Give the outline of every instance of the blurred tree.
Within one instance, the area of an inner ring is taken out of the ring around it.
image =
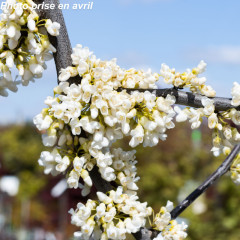
[[[215,158],[210,151],[211,145],[211,139],[207,128],[203,125],[201,129],[201,139],[198,138],[198,147],[191,137],[193,133],[187,124],[178,124],[174,131],[169,131],[169,135],[166,142],[162,142],[155,148],[137,148],[138,171],[141,178],[139,185],[141,201],[148,201],[151,206],[157,211],[169,199],[176,204],[185,197],[219,165],[223,159],[221,157]],[[58,211],[55,201],[48,205],[42,200],[50,197],[40,198],[39,196],[44,195],[43,191],[52,187],[51,176],[44,175],[42,169],[37,163],[40,153],[43,149],[40,136],[34,127],[30,124],[24,125],[15,125],[6,127],[0,129],[1,134],[0,143],[0,155],[3,160],[2,164],[6,173],[18,176],[20,180],[20,189],[15,203],[14,216],[15,226],[21,226],[21,213],[22,203],[30,200],[29,207],[28,205],[30,222],[39,224],[45,227],[54,230],[52,223],[58,218],[49,213],[53,210]],[[209,189],[206,193],[180,216],[190,221],[189,234],[189,239],[196,240],[204,239],[209,240],[215,239],[220,240],[230,239],[235,240],[239,239],[240,231],[240,210],[238,207],[238,201],[240,194],[239,188],[228,177],[224,177],[217,184]],[[115,147],[121,147],[126,150],[130,150],[128,143],[125,139],[115,143]],[[73,230],[69,230],[70,237]],[[74,198],[73,194],[70,198]]]
[[[47,178],[43,177],[42,170],[37,163],[37,161],[43,148],[41,142],[41,138],[36,129],[31,124],[27,123],[26,125],[15,125],[6,127],[1,129],[0,148],[0,152],[2,156],[3,160],[3,167],[9,175],[16,175],[21,181],[18,197],[21,198],[30,198],[34,196],[41,189],[45,186],[47,182]]]
[[[43,149],[41,142],[41,138],[39,134],[32,124],[27,123],[23,125],[11,125],[0,129],[1,134],[0,143],[0,153],[2,160],[2,167],[7,175],[14,175],[18,177],[20,181],[19,191],[17,196],[16,196],[13,208],[13,223],[16,228],[23,224],[23,218],[27,221],[30,217],[32,222],[46,219],[47,212],[44,203],[39,202],[37,196],[41,190],[45,188],[48,182],[48,176],[43,175],[40,167],[37,162],[40,154]]]

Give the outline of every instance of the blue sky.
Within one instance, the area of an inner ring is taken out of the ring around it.
[[[202,75],[207,77],[208,83],[214,87],[218,96],[229,96],[233,81],[240,81],[240,34],[239,27],[240,17],[239,13],[240,1],[236,0],[227,1],[219,0],[203,0],[199,1],[187,0],[94,0],[93,10],[67,10],[63,11],[70,37],[73,46],[79,43],[90,48],[100,59],[110,59],[116,57],[120,65],[125,68],[135,67],[140,68],[151,68],[155,71],[159,71],[161,63],[165,63],[179,71],[196,66],[201,59],[205,60],[208,64],[207,71]],[[43,78],[38,80],[27,87],[19,87],[18,93],[10,93],[8,98],[0,98],[0,123],[5,124],[11,122],[20,122],[24,120],[31,120],[33,116],[40,112],[44,106],[43,102],[46,96],[52,95],[52,90],[57,81],[54,63],[50,62]],[[70,4],[79,3],[89,3],[85,0],[62,0],[61,2]]]

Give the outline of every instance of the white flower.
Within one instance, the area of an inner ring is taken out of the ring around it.
[[[73,163],[73,164],[75,171],[80,172],[81,172],[83,166],[86,162],[87,160],[85,156],[81,156],[83,157],[75,157]]]
[[[45,26],[49,34],[53,36],[58,36],[59,34],[60,24],[56,22],[53,22],[49,19],[47,19]]]
[[[80,60],[82,60],[86,61],[92,54],[87,47],[83,48],[82,45],[78,44],[77,44],[75,48],[73,48],[73,53],[71,55],[72,60],[74,65],[77,65],[78,64]]]
[[[101,99],[100,99],[95,102],[97,103],[95,103],[97,108],[99,109],[103,116],[104,115],[108,115],[108,106],[107,102]]]
[[[89,66],[87,62],[83,60],[80,60],[78,63],[77,72],[78,70],[79,75],[82,75],[86,73],[87,71],[88,73],[89,67]]]
[[[66,69],[61,69],[60,74],[58,79],[60,80],[58,81],[67,81],[71,76],[70,72]]]
[[[28,21],[27,25],[30,31],[34,31],[36,26],[35,21],[32,19],[28,20]]]
[[[106,212],[104,217],[104,221],[108,223],[112,221],[116,214],[116,209],[117,208],[113,207],[111,208]]]
[[[64,172],[66,170],[70,163],[70,161],[68,157],[69,156],[65,156],[62,158],[60,158],[55,161],[59,164],[56,165],[56,170],[60,172]]]
[[[22,15],[23,11],[23,7],[21,3],[17,3],[17,7],[15,8],[15,12],[18,17],[20,17]]]
[[[169,213],[170,212],[173,210],[174,206],[173,207],[173,202],[169,201],[167,201],[166,209]]]
[[[231,119],[236,125],[240,125],[240,111],[238,111],[235,109],[231,109],[230,114]]]
[[[87,116],[85,116],[81,118],[80,121],[82,128],[86,131],[92,134],[93,134],[95,130],[100,128],[100,124],[98,122],[94,121],[90,121],[89,117]]]
[[[208,97],[215,97],[216,96],[216,92],[215,91],[211,86],[204,85],[200,88],[200,92],[204,95]]]
[[[114,169],[110,167],[106,167],[104,168],[100,168],[99,170],[103,179],[105,179],[105,180],[110,182],[115,180],[116,179],[116,175],[114,173]]]
[[[34,123],[40,131],[45,130],[49,128],[53,121],[51,117],[48,115],[46,115],[43,119],[43,115],[41,114],[39,114],[35,116],[33,120]]]
[[[110,198],[105,194],[101,192],[97,192],[97,196],[100,201],[106,204],[108,204],[112,202],[111,198]]]
[[[19,75],[22,76],[24,75],[24,66],[20,64],[21,65],[17,65],[17,68],[19,72]]]
[[[8,45],[11,50],[12,50],[16,48],[18,44],[18,40],[16,40],[13,38],[9,38],[8,41]]]
[[[81,176],[86,184],[90,187],[92,186],[92,181],[89,175],[88,171],[87,171],[84,169],[82,169],[81,172]]]
[[[186,230],[188,226],[183,222],[180,224],[178,224],[176,220],[173,220],[171,223],[171,227],[167,229],[164,229],[164,231],[162,233],[163,238],[166,239],[182,240],[186,238],[187,236]]]
[[[28,81],[32,80],[33,76],[32,72],[25,68],[24,71],[24,75],[23,73],[22,80],[24,81]]]
[[[172,84],[174,79],[174,75],[171,70],[166,64],[162,64],[161,66],[160,75],[163,76],[165,83],[170,84]]]
[[[142,118],[141,116],[140,122],[142,126],[142,127],[149,131],[154,131],[156,129],[157,125],[158,124],[154,121],[149,120],[149,119],[144,116]]]
[[[107,230],[107,234],[108,238],[113,239],[119,239],[118,236],[118,232],[116,227],[112,226],[113,227],[109,227]]]
[[[48,174],[52,172],[55,167],[54,161],[54,157],[53,156],[50,152],[46,151],[42,151],[44,152],[41,152],[41,155],[39,160],[38,161],[38,162],[40,166],[44,166],[45,167],[44,172],[46,174]]]
[[[194,129],[198,128],[201,124],[201,118],[203,114],[203,113],[202,109],[196,109],[198,110],[192,109],[190,109],[190,111],[191,119],[188,121],[192,123],[191,126],[192,129]]]
[[[199,78],[195,77],[197,78],[193,78],[191,81],[191,85],[194,86],[198,87],[199,86],[204,85],[207,79],[205,77]]]
[[[7,51],[6,58],[6,66],[9,66],[7,67],[12,68],[14,65],[14,55],[9,51]]]
[[[209,116],[208,121],[208,127],[211,129],[215,128],[217,126],[218,122],[218,118],[216,113],[213,113]]]
[[[143,127],[139,124],[138,124],[135,129],[131,130],[130,134],[132,137],[132,138],[129,143],[129,144],[131,147],[135,147],[141,143],[143,142],[144,136],[144,132]]]
[[[46,174],[52,173],[52,175],[57,175],[57,171],[55,169],[56,163],[55,161],[59,159],[61,159],[61,157],[58,152],[57,149],[53,149],[53,151],[51,153],[47,151],[43,151],[41,154],[40,159],[38,161],[39,165],[45,167],[44,172]]]
[[[111,68],[107,68],[102,71],[101,79],[105,82],[109,80],[112,76],[112,72]]]
[[[197,74],[201,74],[201,73],[205,72],[207,64],[202,60],[201,60],[197,67]]]
[[[70,124],[73,136],[74,135],[80,135],[81,133],[81,124],[78,118],[73,118],[70,122]]]
[[[33,63],[29,65],[29,70],[34,74],[41,74],[44,70],[42,66],[39,64]]]
[[[172,107],[170,106],[172,105],[176,102],[176,98],[175,97],[168,94],[166,98],[160,97],[158,97],[156,103],[158,107],[159,110],[165,112],[165,113],[169,113],[173,111]]]
[[[100,218],[105,215],[106,208],[104,203],[101,203],[96,209],[96,215],[99,219]]]
[[[184,81],[180,78],[179,77],[175,79],[174,82],[174,86],[179,87],[183,85],[184,83]]]
[[[81,229],[82,233],[87,236],[89,237],[92,233],[93,231],[93,226],[91,226],[87,224],[86,224],[82,226]]]
[[[42,137],[43,145],[47,147],[51,147],[54,146],[57,140],[57,136],[55,135],[48,135],[50,136],[46,135],[42,135]]]
[[[223,132],[226,139],[229,140],[232,138],[232,132],[231,128],[226,126],[225,128],[224,126]]]
[[[203,113],[204,111],[204,114],[208,116],[212,114],[214,111],[215,110],[214,101],[206,97],[203,97],[201,101],[203,106],[204,106]]]
[[[68,184],[70,188],[76,188],[74,189],[78,188],[79,184],[79,180],[80,174],[77,172],[73,170],[72,170],[69,175],[69,177],[67,181]]]
[[[79,183],[79,188],[81,188],[82,189],[81,194],[84,198],[85,197],[91,192],[91,187],[89,187],[89,186],[85,184],[83,185]]]
[[[232,99],[231,104],[234,106],[239,106],[240,104],[240,84],[239,84],[236,82],[233,83],[234,85],[231,92],[233,98]]]
[[[11,22],[8,26],[7,31],[6,32],[9,38],[14,38],[17,33],[17,27],[15,23]]]
[[[176,119],[177,122],[183,122],[187,120],[188,119],[188,115],[177,106],[175,106],[174,109],[177,114]]]

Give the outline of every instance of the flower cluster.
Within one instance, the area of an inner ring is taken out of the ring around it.
[[[160,139],[165,140],[167,136],[165,131],[174,127],[173,119],[176,114],[173,107],[176,100],[174,96],[156,97],[155,93],[134,91],[129,94],[126,90],[118,92],[118,88],[150,88],[155,89],[159,75],[151,72],[138,71],[134,69],[126,70],[122,69],[116,64],[116,60],[106,61],[99,60],[87,49],[78,44],[73,50],[72,59],[74,66],[62,69],[59,77],[60,83],[54,90],[54,96],[46,98],[45,103],[48,107],[34,118],[34,123],[42,133],[43,144],[47,147],[51,147],[51,150],[42,152],[38,163],[45,168],[44,172],[54,174],[67,173],[69,188],[82,188],[82,194],[87,196],[92,185],[90,174],[94,166],[97,166],[101,177],[107,181],[114,181],[120,186],[116,191],[112,191],[107,195],[98,192],[100,203],[89,200],[86,206],[80,204],[75,212],[71,211],[73,223],[81,227],[81,232],[74,234],[82,239],[88,239],[94,230],[95,235],[99,234],[100,228],[102,238],[125,239],[125,234],[135,232],[145,225],[145,219],[150,213],[150,208],[146,208],[146,204],[138,203],[136,193],[138,187],[136,183],[139,179],[136,166],[135,151],[124,151],[120,149],[110,149],[113,142],[126,136],[130,136],[129,146],[134,147],[140,144],[144,146],[155,146]],[[77,75],[81,76],[81,83],[70,85],[66,80]],[[78,182],[81,178],[84,182],[84,186]],[[106,215],[98,216],[101,211]],[[114,220],[119,218],[118,223]]]
[[[188,119],[191,124],[192,129],[198,128],[201,124],[203,117],[206,117],[208,120],[208,127],[213,130],[212,139],[213,137],[213,146],[212,151],[216,157],[223,153],[227,156],[231,151],[235,145],[240,143],[240,134],[235,125],[240,125],[240,111],[234,108],[230,109],[226,111],[215,111],[214,100],[210,99],[206,97],[202,97],[202,102],[203,108],[194,109],[188,107],[182,110],[177,106],[173,107],[177,114],[176,119],[177,122],[182,122]],[[232,105],[237,107],[240,103],[240,85],[235,82],[232,91]],[[240,180],[239,167],[237,157],[235,163],[231,166],[232,178],[235,183],[239,184]]]
[[[58,167],[57,172],[64,172],[71,164],[72,170],[69,175],[70,176],[69,185],[76,188],[79,178],[86,175],[85,170],[91,171],[94,165],[97,165],[102,177],[108,181],[114,181],[115,179],[126,189],[134,191],[138,189],[136,185],[137,181],[134,152],[125,152],[120,149],[116,149],[111,153],[108,149],[115,140],[120,139],[124,136],[132,136],[129,144],[132,148],[142,143],[145,146],[153,146],[157,144],[160,139],[165,141],[166,135],[166,130],[174,127],[173,118],[175,114],[172,106],[175,102],[175,98],[169,94],[166,98],[161,97],[157,98],[154,94],[147,91],[143,93],[136,91],[130,94],[125,91],[119,92],[115,90],[120,87],[124,87],[127,82],[133,81],[135,85],[131,87],[143,87],[142,82],[146,88],[155,87],[154,83],[157,80],[155,74],[145,73],[143,71],[127,70],[120,69],[115,60],[109,61],[100,61],[87,49],[77,45],[73,52],[72,56],[73,62],[76,66],[67,68],[62,70],[60,77],[61,83],[54,89],[55,97],[48,97],[45,102],[49,106],[34,118],[34,122],[40,131],[46,131],[43,135],[43,144],[48,147],[56,146],[52,158],[56,163],[61,164],[61,168]],[[81,76],[82,80],[80,84],[70,84],[65,81],[72,76],[76,76],[77,73]],[[75,166],[76,156],[81,159],[82,164],[78,171]],[[49,165],[47,160],[40,160],[41,164]],[[55,157],[56,150],[60,153],[61,159]],[[51,164],[54,169],[49,172],[55,172],[57,167]],[[84,141],[81,134],[83,131],[86,136]],[[89,182],[88,186],[92,186]]]
[[[214,101],[206,97],[203,97],[201,102],[203,106],[203,108],[193,109],[195,108],[190,108],[188,107],[182,110],[177,106],[174,107],[174,111],[175,110],[177,114],[176,119],[177,122],[183,122],[187,120],[188,119],[191,124],[191,128],[194,129],[199,128],[202,122],[203,117],[207,117],[208,119],[208,125],[210,129],[213,129],[217,124],[218,123],[213,120],[217,119],[217,115],[215,114],[215,110]]]
[[[160,75],[164,78],[164,82],[168,84],[171,84],[176,87],[179,88],[189,87],[191,91],[195,93],[199,93],[208,97],[213,97],[217,94],[216,93],[211,86],[206,85],[206,78],[204,77],[199,78],[198,75],[204,72],[207,64],[203,61],[201,61],[196,68],[191,69],[193,70],[188,69],[184,72],[182,73],[176,72],[174,68],[173,69],[169,68],[166,64],[162,64],[160,72]]]
[[[43,72],[46,67],[45,61],[52,59],[52,52],[56,51],[54,47],[50,43],[48,39],[47,32],[51,35],[56,36],[59,34],[60,23],[53,22],[49,19],[45,20],[46,19],[39,20],[39,16],[33,8],[35,4],[32,0],[7,0],[7,4],[1,15],[0,28],[0,71],[2,75],[0,78],[0,95],[7,96],[8,94],[7,90],[17,91],[17,85],[21,83],[23,86],[27,86],[30,81],[34,81],[34,78],[41,78]],[[15,80],[12,74],[12,73],[16,67],[18,74]],[[19,75],[20,80],[16,80]]]
[[[219,113],[217,117],[213,120],[217,124],[213,132],[213,146],[212,150],[217,157],[220,153],[225,153],[223,154],[228,155],[236,144],[239,144],[240,140],[240,134],[237,129],[238,128],[231,126],[231,121],[235,124],[239,125],[240,123],[239,118],[240,112],[235,109],[230,109],[232,110],[223,113]],[[226,121],[230,119],[230,122]]]
[[[240,134],[236,127],[232,126],[231,123],[232,122],[236,125],[240,125],[240,111],[233,108],[227,111],[220,111],[216,112],[215,110],[214,101],[205,97],[202,100],[202,104],[205,108],[192,109],[194,108],[186,108],[182,110],[177,106],[174,107],[174,109],[177,113],[176,120],[178,122],[182,122],[190,119],[192,129],[198,128],[201,124],[203,116],[208,119],[208,127],[213,130],[213,146],[212,150],[217,157],[222,152],[226,155],[228,155],[233,147],[240,142]]]
[[[153,221],[153,228],[161,232],[154,240],[182,240],[186,238],[187,237],[186,228],[187,230],[187,225],[183,222],[179,225],[176,220],[171,220],[171,215],[170,213],[173,209],[173,203],[169,201],[168,200],[166,207],[161,207],[160,211],[159,212],[155,217]]]
[[[186,228],[187,230],[187,225],[183,222],[180,224],[178,224],[176,220],[172,220],[171,222],[170,220],[170,226],[162,232],[158,234],[158,236],[152,240],[182,240],[186,238],[187,237]]]
[[[97,192],[97,194],[99,201],[88,200],[86,205],[79,203],[76,210],[71,209],[70,212],[72,215],[71,220],[74,225],[81,227],[81,231],[75,233],[74,235],[80,239],[89,239],[92,234],[94,234],[94,239],[102,239],[100,240],[114,239],[118,240],[122,239],[126,239],[126,234],[132,233],[136,233],[140,228],[145,226],[146,222],[146,218],[152,214],[152,210],[151,207],[147,207],[147,203],[140,203],[137,196],[135,195],[124,194],[122,188],[118,187],[116,191],[111,190],[107,195],[101,192]]]
[[[70,188],[82,188],[82,193],[85,197],[89,193],[92,186],[91,171],[96,166],[102,178],[109,182],[113,181],[119,186],[116,191],[112,190],[108,194],[98,193],[99,201],[88,200],[87,205],[79,204],[76,211],[71,210],[73,224],[81,227],[81,231],[74,234],[81,239],[88,239],[93,234],[96,239],[125,239],[127,233],[134,233],[144,226],[147,218],[152,210],[144,204],[139,202],[136,194],[138,179],[135,155],[135,151],[124,151],[120,149],[111,149],[112,144],[117,140],[126,136],[130,137],[129,145],[134,148],[140,144],[151,147],[157,145],[160,140],[166,140],[168,129],[174,128],[174,116],[177,122],[189,120],[192,129],[199,128],[205,116],[208,120],[208,127],[213,130],[213,151],[215,155],[222,153],[228,154],[235,144],[240,142],[240,135],[235,127],[231,125],[230,119],[236,125],[240,125],[240,112],[234,108],[227,111],[215,111],[214,99],[208,98],[215,96],[215,91],[210,87],[205,85],[206,79],[197,76],[205,70],[206,64],[202,61],[193,71],[188,70],[181,74],[163,64],[160,74],[139,70],[132,69],[126,70],[119,67],[115,59],[108,61],[99,60],[88,48],[76,45],[71,56],[73,65],[61,70],[59,77],[60,84],[54,88],[54,96],[45,100],[46,108],[34,118],[34,123],[42,133],[43,144],[52,150],[42,152],[38,163],[45,168],[44,173],[54,175],[62,173],[67,173],[67,181]],[[170,94],[165,97],[157,97],[154,91],[138,91],[142,89],[156,89],[159,76],[164,76],[164,81],[180,88],[189,87],[192,92],[202,94],[201,107],[197,109],[188,107],[184,109],[174,106],[176,99]],[[186,238],[186,227],[184,223],[178,224],[175,220],[171,220],[172,203],[168,202],[167,206],[162,208],[154,219],[152,227],[161,232],[156,239],[179,240]],[[236,183],[240,182],[239,164],[236,160],[232,168],[232,178]],[[234,107],[239,105],[239,86],[236,82],[232,91]],[[69,84],[68,79],[78,76],[82,79],[77,83]],[[78,183],[81,178],[85,185]]]

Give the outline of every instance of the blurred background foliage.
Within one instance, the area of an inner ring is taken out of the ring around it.
[[[3,159],[2,163],[4,170],[6,170],[9,175],[13,175],[18,176],[21,182],[19,190],[19,194],[16,196],[20,199],[25,198],[29,198],[33,197],[45,186],[47,182],[47,178],[42,174],[42,170],[38,164],[37,165],[37,160],[39,157],[40,152],[44,150],[39,133],[37,131],[31,124],[28,123],[23,125],[8,126],[1,129],[0,148],[0,152],[2,160]]]
[[[63,217],[59,216],[59,208],[64,204],[62,199],[68,201],[67,208],[75,207],[77,201],[84,201],[87,199],[80,199],[80,195],[77,191],[73,194],[68,194],[68,198],[62,196],[57,200],[52,200],[49,193],[58,180],[62,177],[58,178],[44,175],[41,167],[39,167],[37,161],[43,148],[40,135],[30,123],[0,127],[0,156],[1,164],[0,177],[4,175],[14,175],[18,177],[20,181],[19,191],[16,197],[10,198],[11,203],[13,206],[11,222],[12,229],[18,229],[24,226],[26,228],[39,227],[49,231],[58,232],[60,225],[62,232],[64,228],[65,237],[60,239],[69,239],[72,235],[73,229],[70,224],[69,214],[66,211]],[[168,139],[164,142],[160,142],[157,147],[151,148],[147,148],[137,147],[138,172],[141,178],[139,182],[139,194],[141,202],[146,201],[155,209],[155,212],[159,211],[160,207],[166,204],[167,200],[173,201],[176,206],[182,200],[197,186],[221,164],[223,157],[214,158],[210,151],[211,147],[211,134],[204,123],[199,130],[193,132],[188,124],[177,124],[175,129],[168,131]],[[197,240],[205,239],[206,240],[224,240],[226,239],[235,240],[239,239],[240,233],[240,210],[239,206],[240,188],[233,183],[229,176],[224,176],[219,182],[207,190],[208,191],[180,216],[189,224],[189,235],[188,239]],[[121,147],[125,150],[130,150],[128,143],[128,138],[115,143],[113,147]],[[59,225],[59,218],[64,219]]]

